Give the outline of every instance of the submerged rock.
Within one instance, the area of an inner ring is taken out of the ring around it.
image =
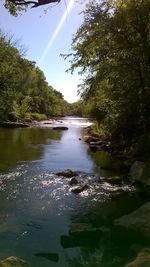
[[[150,187],[150,163],[145,163],[140,161],[136,161],[136,163],[135,161],[131,167],[130,171],[130,175],[131,177],[134,181],[138,181],[146,185],[149,185]]]
[[[88,189],[88,185],[86,184],[82,184],[84,185],[80,185],[73,188],[71,190],[74,194],[78,194],[82,192],[87,189]]]
[[[92,247],[96,246],[99,240],[99,238],[97,235],[94,240],[94,238],[78,237],[70,235],[62,235],[60,239],[60,242],[63,248],[67,248],[80,247]]]
[[[139,233],[148,238],[150,238],[150,202],[148,202],[135,211],[127,215],[125,215],[119,219],[115,220],[114,224],[118,226],[124,227],[128,229],[131,229],[138,232]]]
[[[4,260],[0,261],[0,267],[31,267],[31,265],[25,261],[19,258],[12,256],[10,257],[9,257]]]
[[[67,169],[61,172],[56,173],[58,174],[56,175],[61,176],[68,178],[71,178],[78,175],[78,173],[77,172],[70,169]]]
[[[61,244],[64,248],[79,247],[88,247],[92,246],[93,247],[97,245],[101,236],[101,230],[97,228],[92,227],[92,225],[91,224],[83,223],[73,223],[71,226],[69,233],[69,235],[65,235],[61,236]]]
[[[125,266],[126,267],[150,267],[150,250],[149,248],[145,248],[141,250],[138,254],[136,259],[130,263]]]
[[[85,223],[73,223],[70,228],[69,233],[71,235],[78,237],[93,237],[98,234],[101,234],[101,229],[97,228],[94,228],[91,224]]]
[[[58,262],[59,260],[59,255],[56,253],[36,253],[35,256],[44,258],[53,262]]]

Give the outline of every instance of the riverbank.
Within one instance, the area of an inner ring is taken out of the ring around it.
[[[85,141],[89,146],[89,149],[94,153],[101,151],[104,151],[108,153],[120,161],[123,164],[118,164],[118,168],[124,168],[126,169],[128,173],[134,180],[138,180],[140,182],[145,184],[146,185],[150,185],[150,180],[149,176],[150,170],[150,136],[149,134],[141,136],[140,138],[132,143],[132,145],[130,141],[124,140],[120,138],[115,138],[110,135],[102,135],[95,131],[93,126],[90,126],[86,128],[84,139]],[[111,166],[107,165],[109,166],[105,166],[105,168],[111,169]]]
[[[102,168],[110,170],[116,169],[120,169],[125,170],[126,176],[131,180],[133,184],[139,184],[142,188],[146,186],[145,194],[150,196],[150,155],[149,151],[150,143],[150,139],[149,135],[143,137],[135,144],[129,146],[126,142],[119,140],[114,139],[110,136],[99,135],[92,130],[94,129],[90,126],[86,128],[85,142],[89,144],[89,148],[93,153],[97,154],[104,151],[110,155],[118,160],[118,163],[114,165],[112,160],[107,161],[106,164],[102,164],[101,167]]]
[[[99,133],[94,131],[93,127],[90,126],[85,129],[85,137],[84,135],[85,140],[89,145],[90,150],[94,152],[99,151],[105,151],[120,159],[125,160],[132,160],[134,157],[133,151],[130,150],[132,149],[128,147],[126,142],[125,141],[118,138],[118,139],[113,138],[111,135],[109,135],[99,134]]]

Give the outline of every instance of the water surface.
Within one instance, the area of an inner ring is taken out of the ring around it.
[[[111,200],[109,192],[117,190],[117,188],[106,183],[102,183],[96,182],[103,176],[114,175],[114,173],[104,171],[100,168],[98,156],[101,160],[101,156],[89,152],[88,146],[83,140],[83,129],[89,124],[87,120],[74,118],[63,118],[63,124],[70,128],[66,131],[60,131],[52,130],[49,124],[44,123],[37,127],[21,129],[0,129],[0,237],[0,259],[13,255],[17,256],[31,262],[33,267],[99,267],[122,267],[135,256],[136,252],[134,248],[146,245],[147,241],[138,236],[132,235],[132,233],[123,233],[113,227],[113,220],[131,211],[140,205],[144,200],[134,193],[126,194],[122,197],[118,199]],[[89,189],[79,195],[72,194],[68,179],[62,177],[58,177],[56,173],[67,168],[73,169],[79,171],[79,181],[88,183]],[[86,236],[80,240],[72,239],[69,232],[72,227],[79,224],[83,226],[87,224],[100,231],[98,235]],[[125,191],[135,190],[127,184],[123,184],[122,187]],[[62,121],[55,124],[62,125]]]

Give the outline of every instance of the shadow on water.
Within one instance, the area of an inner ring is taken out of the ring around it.
[[[117,175],[121,175],[125,173],[126,173],[125,167],[122,162],[122,161],[116,158],[109,153],[105,151],[101,151],[93,152],[89,149],[88,150],[88,154],[91,158],[95,164],[94,172],[99,172],[102,178],[103,177],[109,177]]]
[[[73,126],[70,119],[69,130],[64,132],[60,131],[54,131],[49,128],[37,128],[6,130],[0,130],[0,160],[2,173],[0,175],[0,259],[13,255],[17,256],[31,262],[32,267],[122,267],[133,258],[141,247],[148,246],[148,241],[144,239],[138,234],[134,234],[128,231],[126,232],[113,226],[113,221],[123,215],[132,211],[145,202],[144,198],[132,191],[116,199],[111,199],[105,184],[97,182],[99,164],[96,158],[88,152],[88,146],[80,139],[82,130],[79,123]],[[81,172],[77,179],[81,182],[89,182],[89,188],[84,192],[78,195],[73,194],[67,178],[59,177],[55,173],[65,168],[72,168]],[[125,190],[129,186],[123,185]],[[110,189],[114,190],[113,185]]]

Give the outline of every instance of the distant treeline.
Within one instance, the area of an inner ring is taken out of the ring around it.
[[[6,35],[2,34],[0,36],[0,120],[5,121],[9,120],[12,121],[21,120],[44,119],[54,116],[63,116],[69,113],[70,108],[71,110],[71,105],[67,103],[64,99],[62,94],[51,87],[53,86],[49,86],[43,73],[35,64],[35,63],[28,60],[23,57],[22,52],[23,50],[16,47],[18,43],[13,44],[12,38]]]

